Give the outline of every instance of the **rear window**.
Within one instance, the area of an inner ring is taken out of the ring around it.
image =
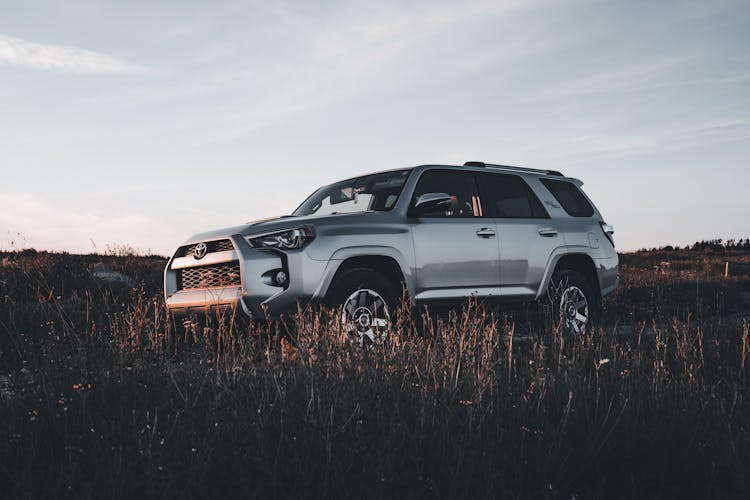
[[[594,209],[577,186],[572,183],[566,181],[549,179],[541,179],[542,182],[556,199],[567,213],[574,217],[590,217],[594,215]]]

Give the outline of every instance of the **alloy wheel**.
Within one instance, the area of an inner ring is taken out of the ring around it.
[[[560,306],[560,316],[563,321],[565,331],[574,333],[578,335],[585,332],[589,322],[590,315],[588,299],[582,290],[576,286],[571,285],[566,288],[561,297]]]
[[[391,323],[390,316],[386,302],[380,294],[370,289],[358,289],[351,294],[344,303],[341,320],[346,332],[357,339],[360,346],[374,343],[385,339]]]

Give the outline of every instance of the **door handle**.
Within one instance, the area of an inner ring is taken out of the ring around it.
[[[482,228],[478,230],[477,229],[476,234],[477,236],[483,238],[494,238],[496,233],[493,229],[489,228]]]
[[[558,235],[558,231],[556,229],[552,228],[542,228],[538,230],[538,234],[544,237],[554,237]]]

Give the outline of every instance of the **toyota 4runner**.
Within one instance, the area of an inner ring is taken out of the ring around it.
[[[194,235],[175,251],[165,270],[165,298],[168,309],[176,313],[217,308],[236,308],[252,318],[276,317],[301,305],[320,302],[341,308],[342,322],[360,341],[384,336],[404,291],[412,306],[459,303],[472,296],[500,302],[522,302],[546,300],[551,289],[557,290],[553,303],[568,330],[581,333],[599,312],[602,297],[615,289],[618,282],[618,259],[613,240],[614,232],[581,189],[582,182],[553,171],[468,162],[463,166],[427,165],[360,176],[323,187],[312,194],[291,215]]]

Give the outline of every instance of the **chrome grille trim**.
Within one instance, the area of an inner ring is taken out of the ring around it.
[[[192,256],[182,257],[175,257],[172,261],[170,267],[173,270],[213,265],[237,261],[240,258],[237,252],[233,251],[223,251],[206,254],[204,258],[200,259],[196,259]]]

